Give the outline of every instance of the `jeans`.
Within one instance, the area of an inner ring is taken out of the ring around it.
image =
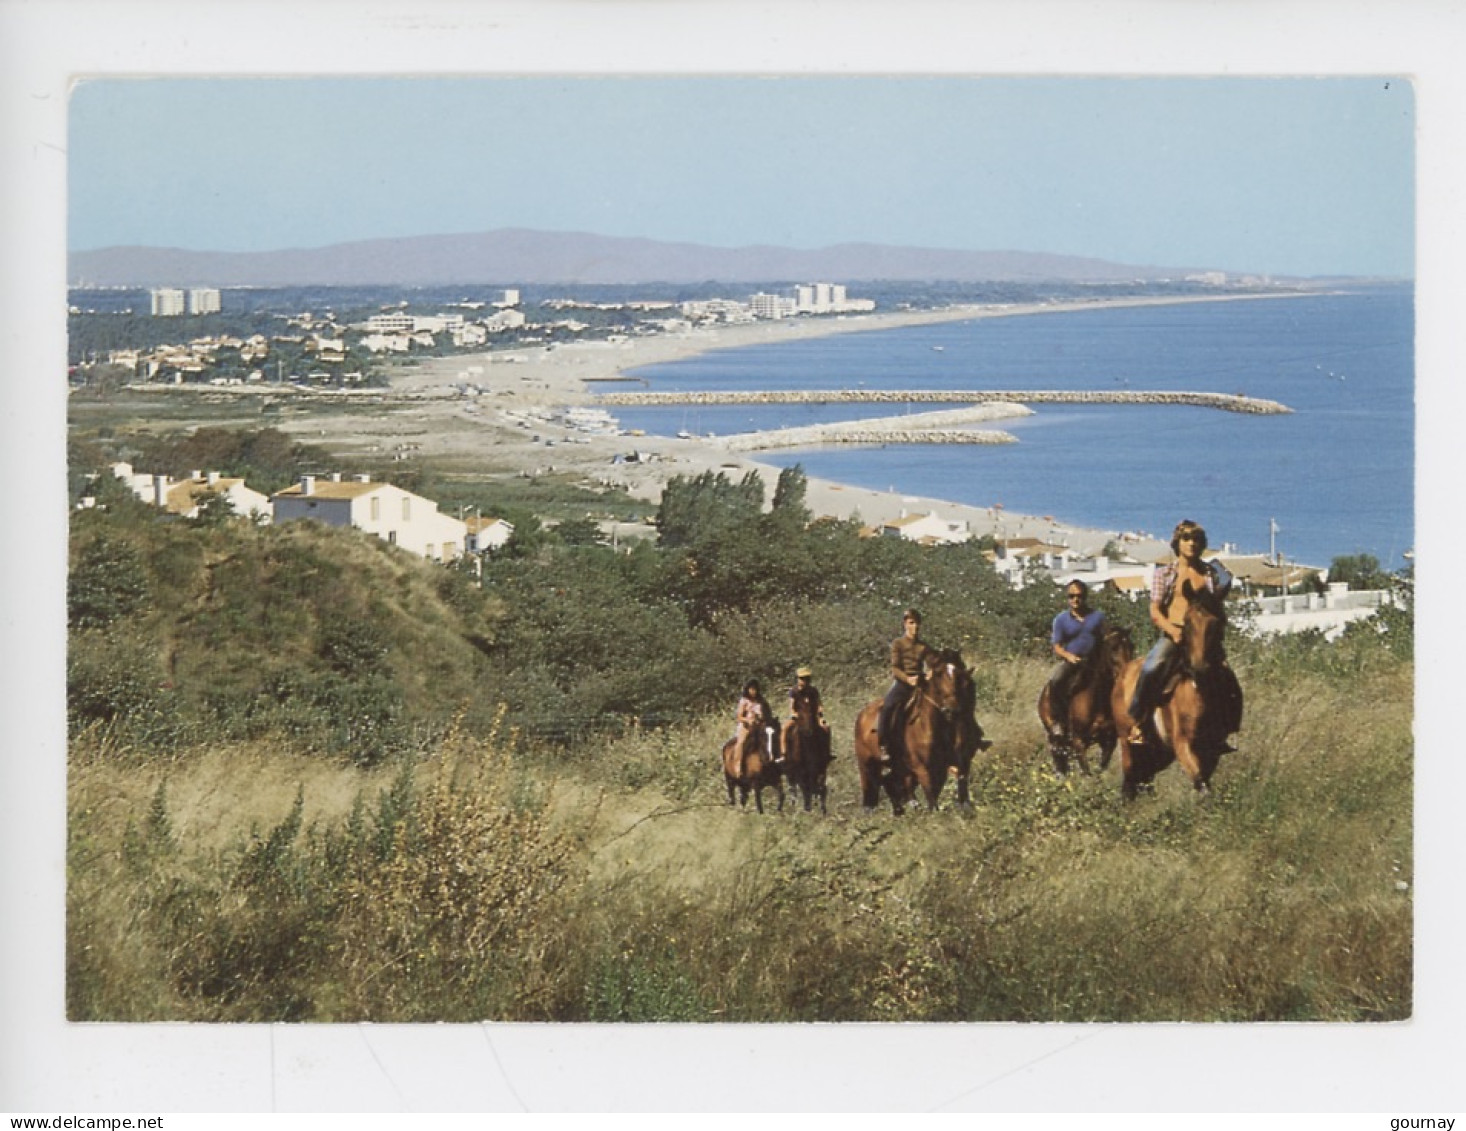
[[[1067,718],[1068,708],[1073,688],[1083,665],[1060,660],[1051,671],[1049,679],[1050,696],[1049,705],[1050,713],[1060,727],[1067,726]]]
[[[1179,646],[1167,636],[1162,635],[1145,658],[1128,709],[1133,722],[1140,723],[1154,706],[1155,692],[1171,667]]]
[[[884,748],[889,740],[891,716],[904,704],[911,689],[909,685],[900,681],[894,681],[884,698],[878,718],[877,732],[879,745]]]

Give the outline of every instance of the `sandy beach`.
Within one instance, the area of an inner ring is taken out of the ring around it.
[[[373,405],[375,412],[288,414],[280,425],[305,440],[350,456],[426,457],[445,468],[538,474],[572,472],[597,485],[621,487],[636,497],[656,502],[669,478],[720,470],[734,478],[758,470],[771,493],[780,469],[750,457],[739,444],[704,438],[616,435],[580,430],[552,416],[560,409],[591,404],[598,393],[641,388],[627,371],[717,350],[976,318],[1026,316],[1102,306],[1128,306],[1245,299],[1254,296],[1218,296],[1204,299],[1144,298],[1061,304],[958,306],[935,311],[884,313],[726,325],[614,342],[577,343],[425,359],[391,369],[389,391],[352,395]],[[1118,533],[1060,524],[1046,517],[957,504],[946,500],[865,489],[811,477],[806,502],[814,514],[878,525],[909,514],[934,513],[949,522],[966,522],[975,535],[1041,538],[1085,553],[1099,550]]]

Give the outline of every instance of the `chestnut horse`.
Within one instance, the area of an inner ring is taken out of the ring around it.
[[[957,778],[959,804],[968,805],[967,774],[974,753],[988,746],[974,717],[975,690],[970,673],[957,652],[947,652],[928,664],[898,718],[893,718],[888,743],[891,762],[882,766],[876,730],[882,701],[873,701],[860,711],[855,725],[855,754],[861,782],[862,805],[867,809],[876,808],[883,785],[896,815],[900,815],[920,786],[928,809],[934,810],[947,777]]]
[[[1048,738],[1049,751],[1056,775],[1063,777],[1069,773],[1071,758],[1077,760],[1083,773],[1090,773],[1086,755],[1089,747],[1098,745],[1100,752],[1100,770],[1107,768],[1115,749],[1118,737],[1111,706],[1111,695],[1118,674],[1134,657],[1133,642],[1128,629],[1107,623],[1094,650],[1074,678],[1066,719],[1055,718],[1050,702],[1051,686],[1046,680],[1038,700],[1037,709]],[[1055,725],[1063,722],[1063,735],[1055,736]]]
[[[795,699],[795,714],[784,726],[782,734],[783,765],[784,775],[792,787],[801,792],[805,812],[810,812],[813,798],[818,798],[822,814],[827,813],[827,769],[832,760],[830,731],[820,724],[815,708],[805,697]]]
[[[780,771],[773,759],[777,756],[777,731],[772,728],[749,727],[740,750],[737,739],[729,739],[722,748],[722,759],[729,805],[735,805],[735,789],[738,793],[738,804],[745,806],[750,792],[754,794],[757,811],[763,813],[762,791],[768,786],[777,790],[779,811],[783,809],[784,795]],[[766,736],[774,750],[772,757],[764,746]]]
[[[1121,749],[1122,793],[1128,800],[1174,760],[1180,764],[1199,794],[1204,794],[1226,745],[1227,736],[1241,728],[1242,692],[1234,674],[1225,662],[1224,639],[1226,618],[1221,599],[1206,589],[1196,589],[1187,580],[1182,586],[1189,603],[1173,673],[1164,676],[1166,691],[1151,718],[1143,721],[1146,740],[1136,745],[1127,738],[1134,721],[1127,710],[1144,659],[1138,657],[1125,666],[1112,691],[1111,707]]]

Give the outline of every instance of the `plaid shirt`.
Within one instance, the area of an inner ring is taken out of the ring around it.
[[[1178,571],[1176,562],[1157,566],[1151,582],[1151,602],[1158,605],[1164,610],[1168,609],[1175,585]],[[1214,559],[1203,563],[1207,577],[1207,588],[1225,597],[1230,587],[1232,580],[1231,574]]]

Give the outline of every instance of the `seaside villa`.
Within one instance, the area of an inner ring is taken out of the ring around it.
[[[899,518],[888,521],[881,526],[880,533],[882,537],[900,537],[926,545],[950,544],[969,541],[973,534],[968,523],[943,520],[934,512],[923,514],[909,514],[904,511]]]
[[[124,482],[139,499],[179,516],[189,518],[197,517],[200,505],[208,495],[220,495],[227,499],[235,515],[261,522],[269,522],[271,518],[270,500],[262,493],[247,487],[243,478],[225,477],[214,471],[204,472],[195,469],[187,479],[175,480],[168,476],[135,472],[130,463],[121,462],[111,465],[113,475]]]
[[[311,518],[329,525],[355,527],[427,559],[447,562],[461,556],[467,548],[468,528],[464,521],[439,513],[438,504],[388,483],[374,482],[365,474],[345,482],[338,473],[323,481],[312,475],[302,476],[299,482],[275,494],[271,499],[275,523]]]

